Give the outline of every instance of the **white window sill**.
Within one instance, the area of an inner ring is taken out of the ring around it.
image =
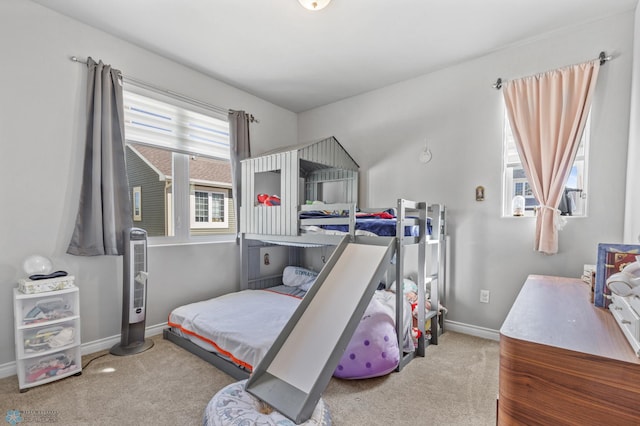
[[[169,237],[150,237],[148,241],[148,247],[166,247],[181,246],[196,245],[219,244],[236,244],[235,236],[231,236],[228,238],[218,238],[214,239],[210,238],[195,238],[187,240],[179,240],[175,238]]]

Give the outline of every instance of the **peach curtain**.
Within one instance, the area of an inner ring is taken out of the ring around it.
[[[558,250],[558,224],[560,217],[558,206],[575,158],[588,115],[600,65],[598,60],[543,73],[538,75],[506,82],[502,88],[509,119],[520,158],[533,193],[540,205],[536,220],[535,250],[547,254],[555,254]]]

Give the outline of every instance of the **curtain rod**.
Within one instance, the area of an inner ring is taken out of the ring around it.
[[[132,77],[124,76],[121,72],[121,76],[125,82],[128,81],[136,85],[158,92],[167,94],[193,104],[209,109],[213,110],[226,115],[232,110],[221,107],[186,96],[154,85]],[[70,56],[71,61],[87,65],[87,61],[85,59],[84,61],[75,56]],[[251,122],[259,123],[259,120],[255,118],[252,114],[248,114],[250,123]]]
[[[598,59],[600,62],[601,67],[603,65],[607,62],[613,59],[611,55],[607,56],[605,52],[601,51],[598,57],[598,58],[592,60],[594,60]],[[492,85],[492,87],[498,90],[502,88],[502,85],[507,81],[501,78],[498,78],[496,82]],[[591,61],[586,61],[589,62]]]

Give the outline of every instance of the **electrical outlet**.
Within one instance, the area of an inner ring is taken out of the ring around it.
[[[483,303],[489,303],[490,297],[490,291],[484,289],[480,291],[480,302]]]

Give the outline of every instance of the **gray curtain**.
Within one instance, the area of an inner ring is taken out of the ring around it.
[[[125,162],[123,94],[120,72],[101,62],[96,63],[92,58],[88,58],[87,113],[87,123],[83,177],[79,206],[75,228],[66,253],[83,256],[110,255],[124,255],[123,238],[123,231],[133,226],[127,174]]]
[[[230,110],[228,115],[230,134],[230,153],[232,180],[232,188],[236,221],[237,236],[239,235],[240,229],[240,222],[241,184],[241,166],[240,161],[250,157],[250,129],[251,115],[243,111],[238,111]]]

